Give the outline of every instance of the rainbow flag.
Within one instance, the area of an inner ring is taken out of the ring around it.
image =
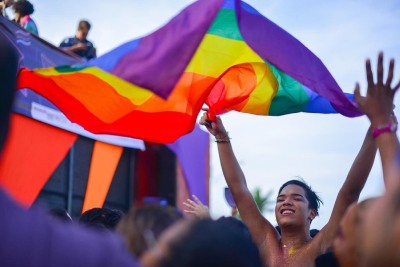
[[[170,143],[193,129],[199,112],[205,103],[209,106],[211,116],[233,110],[260,115],[283,115],[296,112],[329,113],[340,113],[349,117],[361,115],[350,95],[344,94],[328,70],[316,56],[296,39],[244,2],[237,0],[200,0],[189,6],[163,27],[150,35],[124,44],[101,57],[84,65],[76,66],[66,66],[34,70],[22,69],[19,76],[17,88],[29,88],[51,101],[72,121],[94,133],[122,135],[160,143]]]

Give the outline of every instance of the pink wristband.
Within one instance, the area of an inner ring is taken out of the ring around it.
[[[397,130],[398,125],[395,123],[390,122],[385,125],[376,127],[377,128],[373,128],[372,132],[373,138],[376,138],[383,133],[392,132],[396,132]]]

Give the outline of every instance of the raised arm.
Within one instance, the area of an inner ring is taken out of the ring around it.
[[[267,237],[270,240],[277,240],[277,234],[273,226],[260,213],[251,193],[248,188],[244,174],[234,154],[228,134],[225,129],[220,118],[218,116],[215,122],[209,121],[207,116],[205,113],[200,121],[200,124],[205,125],[210,133],[215,136],[218,147],[218,151],[224,176],[239,211],[241,218],[248,227],[255,242],[258,246],[262,245]]]
[[[202,219],[206,218],[210,218],[209,208],[201,202],[201,201],[196,195],[192,195],[192,196],[194,200],[190,199],[187,199],[187,200],[183,202],[183,204],[185,207],[185,209],[183,210],[185,213],[192,214],[198,218]]]
[[[394,69],[394,59],[390,61],[387,80],[385,84],[383,82],[383,54],[380,52],[378,60],[378,67],[377,84],[374,84],[373,77],[369,59],[366,64],[368,84],[367,96],[364,98],[360,96],[359,86],[357,85],[355,94],[357,102],[360,108],[368,117],[374,130],[374,133],[380,152],[385,183],[388,188],[392,188],[392,184],[396,185],[400,176],[400,172],[398,164],[399,142],[395,133],[397,129],[397,120],[393,113],[393,101],[394,95],[400,86],[400,82],[392,88],[391,87]]]
[[[344,183],[341,188],[337,196],[330,219],[325,227],[321,231],[322,250],[325,251],[331,247],[334,239],[335,238],[340,221],[345,213],[347,208],[354,202],[358,201],[359,196],[365,184],[373,165],[376,154],[377,148],[372,136],[371,126],[369,127],[362,145],[361,148],[352,165]]]
[[[384,84],[383,77],[383,55],[381,52],[378,57],[377,76],[377,82],[374,81],[370,60],[366,61],[366,70],[368,86],[367,91],[367,97],[361,97],[358,82],[355,89],[355,95],[357,103],[360,109],[367,115],[371,122],[371,126],[367,133],[362,147],[351,168],[347,178],[338,195],[334,207],[330,220],[324,229],[323,242],[325,248],[330,247],[339,223],[347,208],[352,202],[357,201],[360,193],[370,172],[375,156],[377,148],[374,139],[383,132],[387,131],[391,131],[391,128],[398,124],[393,114],[393,96],[399,85],[392,89],[391,84],[393,76],[394,61],[390,63],[387,80]],[[396,149],[398,146],[397,139],[393,138],[391,141],[392,149]],[[378,138],[377,142],[382,142]],[[382,155],[385,157],[388,155]]]
[[[387,188],[383,197],[379,198],[370,205],[366,210],[363,217],[359,236],[362,238],[358,249],[360,253],[362,253],[360,266],[399,266],[398,249],[400,214],[400,189],[399,142],[395,132],[397,125],[397,120],[393,119],[390,115],[394,95],[400,87],[400,81],[392,89],[390,85],[393,78],[394,64],[394,60],[390,61],[388,76],[385,86],[383,83],[383,72],[382,55],[379,55],[378,71],[378,83],[380,86],[375,88],[368,86],[367,94],[365,98],[361,98],[358,89],[356,93],[359,108],[366,113],[376,131],[376,140],[380,153],[385,183]],[[367,69],[368,81],[372,80],[372,73],[370,69],[369,62],[367,62]],[[389,125],[390,123],[393,127],[384,127]]]

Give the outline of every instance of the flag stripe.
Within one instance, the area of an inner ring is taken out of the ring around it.
[[[242,36],[239,30],[236,18],[236,13],[234,10],[230,9],[221,9],[217,16],[215,20],[208,31],[208,34],[216,35],[218,36],[236,40],[243,40]]]
[[[261,58],[244,42],[207,34],[200,45],[198,50],[186,70],[186,72],[193,72],[212,77],[218,77],[227,69],[232,66],[239,64],[251,62],[264,62],[262,58]]]
[[[49,76],[45,77],[34,71],[23,69],[20,72],[17,88],[33,88],[40,94],[46,95],[48,100],[58,105],[59,109],[64,111],[69,119],[81,125],[85,125],[86,129],[94,133],[101,133],[118,134],[124,136],[132,136],[133,132],[137,138],[144,139],[151,141],[158,141],[162,138],[167,144],[173,141],[177,138],[177,133],[186,133],[190,132],[194,125],[195,121],[193,119],[199,112],[208,94],[215,79],[192,73],[185,73],[180,80],[173,94],[166,100],[154,95],[147,101],[143,104],[134,108],[122,116],[114,116],[113,120],[108,118],[122,107],[116,105],[102,104],[95,107],[87,106],[85,101],[91,100],[96,104],[96,100],[92,98],[97,94],[99,94],[104,101],[116,94],[114,90],[110,89],[108,83],[103,83],[100,87],[96,87],[97,93],[93,92],[89,93],[91,97],[83,101],[80,98],[79,91],[88,91],[83,87],[78,87],[81,83],[75,78],[85,74],[80,73],[68,74],[64,73],[53,77]],[[68,86],[68,91],[63,87],[58,86],[62,80],[61,86]],[[104,109],[109,110],[110,114],[104,114]],[[108,86],[108,92],[103,86]],[[138,125],[145,125],[145,127],[138,127]],[[104,105],[109,105],[106,109]]]
[[[135,107],[129,100],[117,93],[113,86],[101,79],[89,73],[88,74],[80,71],[69,74],[66,73],[53,76],[48,76],[47,79],[40,76],[36,77],[38,86],[43,92],[48,88],[54,92],[56,87],[58,91],[63,91],[71,96],[72,99],[79,102],[102,121],[106,123],[109,123],[129,113],[131,109]]]

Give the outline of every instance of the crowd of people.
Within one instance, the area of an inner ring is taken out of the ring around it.
[[[78,23],[78,27],[75,36],[66,38],[58,45],[65,51],[71,53],[87,60],[89,60],[97,57],[96,49],[91,41],[88,40],[87,37],[91,28],[90,22],[86,20],[80,20]],[[34,12],[34,6],[30,1],[26,0],[0,0],[0,15],[9,18],[6,12],[6,8],[12,8],[14,12],[14,17],[12,21],[26,30],[36,35],[39,35],[39,31],[37,25],[31,16]]]
[[[379,53],[375,76],[370,61],[365,62],[368,85],[366,96],[361,96],[358,83],[355,89],[355,97],[358,107],[368,117],[370,124],[361,147],[337,196],[332,213],[326,225],[318,231],[311,230],[311,224],[319,212],[321,199],[305,181],[297,179],[285,182],[278,191],[275,207],[276,226],[261,214],[247,186],[245,176],[235,156],[228,133],[219,116],[212,122],[205,112],[199,122],[215,137],[223,173],[238,209],[241,220],[231,216],[213,220],[209,215],[207,207],[195,196],[184,203],[186,213],[197,215],[192,217],[184,216],[176,207],[157,205],[145,205],[141,207],[133,207],[125,214],[118,210],[95,208],[83,213],[78,223],[72,223],[72,218],[65,210],[57,208],[45,212],[37,208],[26,210],[15,203],[0,187],[0,266],[136,266],[153,267],[242,266],[246,267],[279,266],[400,266],[400,152],[397,134],[397,120],[393,111],[393,98],[400,86],[400,81],[393,86],[394,60],[390,60],[387,75],[384,69],[383,54]],[[6,141],[17,76],[18,54],[0,33],[0,152]],[[78,24],[77,34],[61,42],[60,48],[87,59],[96,58],[96,50],[87,37],[92,24],[83,19]],[[373,198],[357,203],[361,192],[369,176],[377,151],[380,155],[386,192],[380,197]],[[14,9],[15,17],[14,21],[27,30],[38,34],[37,26],[30,16],[34,10],[32,4],[25,0],[4,0],[0,2],[1,15],[9,6]]]
[[[0,2],[1,15],[7,18],[8,18],[6,11],[6,7],[7,8],[11,7],[13,9],[14,13],[14,19],[11,20],[23,28],[32,33],[39,35],[38,29],[36,24],[35,22],[31,17],[31,16],[34,12],[34,8],[33,4],[26,0],[16,0],[18,1],[10,0],[4,0]]]

